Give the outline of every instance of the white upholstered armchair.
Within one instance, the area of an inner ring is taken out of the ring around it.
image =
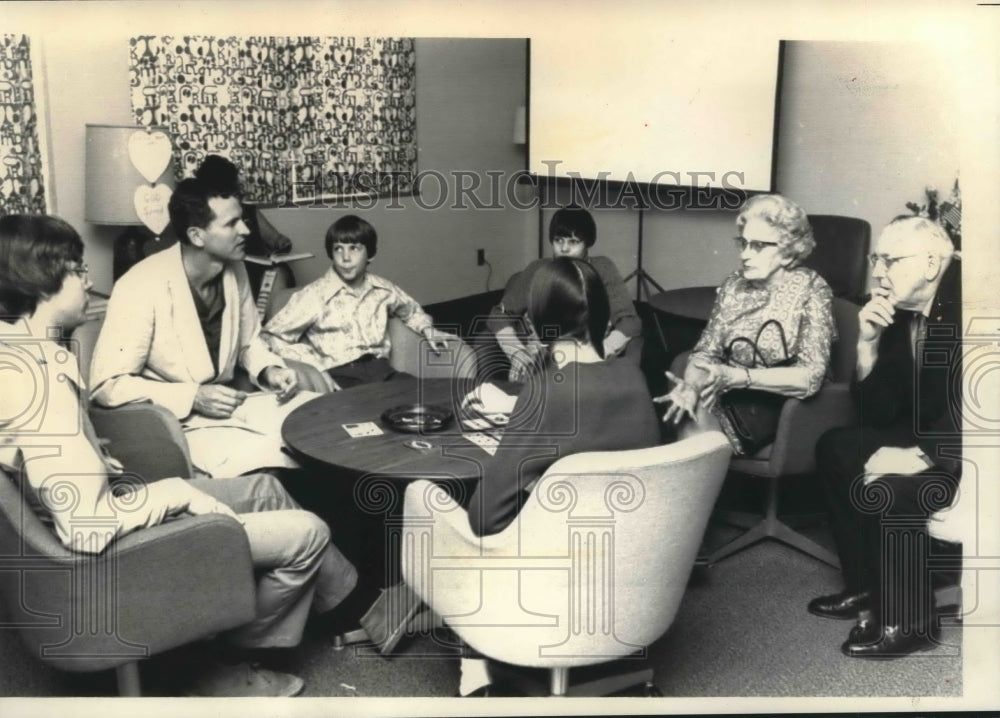
[[[669,445],[640,450],[577,454],[557,461],[537,484],[515,521],[499,534],[480,538],[471,533],[466,512],[441,488],[427,481],[415,481],[407,488],[402,548],[403,575],[408,584],[466,643],[487,656],[512,665],[551,668],[551,694],[588,694],[587,686],[568,686],[569,668],[640,654],[669,628],[680,604],[707,520],[725,474],[731,452],[724,434],[711,432]],[[608,693],[652,678],[651,671],[632,672],[618,687],[602,681],[599,692]]]

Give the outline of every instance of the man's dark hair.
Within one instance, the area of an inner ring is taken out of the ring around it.
[[[242,192],[239,181],[239,170],[233,162],[219,155],[212,154],[206,156],[194,174],[194,177],[210,188],[214,196],[241,196]]]
[[[610,317],[610,307],[606,290],[598,274],[588,262],[570,257],[559,257],[541,265],[532,279],[529,291],[528,316],[543,343],[547,345],[558,339],[571,338],[588,341],[602,358],[604,357],[603,342]]]
[[[360,243],[365,246],[369,260],[375,256],[377,247],[377,234],[372,225],[365,220],[355,215],[346,215],[335,222],[328,228],[325,238],[325,246],[328,257],[333,258],[333,245],[337,243],[346,244]]]
[[[213,185],[196,178],[188,178],[179,183],[170,198],[168,208],[171,223],[181,243],[190,244],[190,239],[187,234],[188,229],[192,227],[207,228],[214,218],[214,212],[209,205],[209,200],[216,197],[225,198],[238,197],[237,193],[228,188]]]
[[[549,241],[553,243],[557,238],[574,236],[583,241],[589,249],[596,241],[596,225],[592,216],[587,210],[576,205],[572,205],[555,211],[549,226]]]
[[[33,315],[40,301],[59,292],[72,265],[82,263],[84,245],[77,231],[65,221],[55,216],[13,214],[0,218],[0,317],[14,319]]]

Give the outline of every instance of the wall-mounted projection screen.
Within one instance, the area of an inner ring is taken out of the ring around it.
[[[666,185],[718,187],[729,173],[729,186],[758,191],[771,191],[779,62],[779,41],[773,38],[754,38],[754,32],[728,33],[724,39],[696,32],[684,37],[661,36],[655,44],[638,39],[632,44],[619,36],[593,37],[567,44],[532,39],[530,47],[530,119],[529,170],[540,175],[628,181]]]

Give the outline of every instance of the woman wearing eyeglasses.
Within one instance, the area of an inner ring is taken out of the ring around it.
[[[800,265],[816,245],[805,210],[781,195],[759,195],[746,200],[736,219],[741,266],[722,283],[707,326],[690,356],[682,378],[666,372],[675,388],[653,401],[669,404],[663,420],[677,425],[691,417],[700,428],[716,428],[718,424],[711,411],[721,396],[732,389],[750,388],[798,398],[807,398],[819,390],[827,372],[831,344],[835,332],[831,309],[832,292],[825,280],[812,270]]]

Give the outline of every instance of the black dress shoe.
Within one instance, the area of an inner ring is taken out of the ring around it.
[[[859,619],[857,623],[852,627],[847,640],[842,647],[846,654],[849,645],[864,645],[878,642],[882,637],[882,625],[867,612],[866,616]],[[941,627],[933,623],[928,629],[929,638],[936,642],[940,641],[941,635]]]
[[[844,646],[869,644],[877,642],[882,637],[882,629],[880,624],[871,617],[859,618],[858,622],[852,627],[847,640]]]
[[[455,697],[471,698],[480,697],[491,697],[491,684],[486,684],[467,694],[456,693]]]
[[[810,613],[823,617],[844,620],[857,618],[860,611],[867,609],[869,605],[869,591],[864,591],[857,593],[850,593],[845,590],[840,593],[818,597],[810,601],[807,608]]]
[[[886,626],[881,629],[876,625],[874,629],[869,629],[866,635],[858,637],[865,639],[870,639],[873,631],[876,635],[874,641],[852,643],[850,639],[842,645],[841,650],[846,656],[854,658],[886,660],[903,657],[919,651],[933,650],[938,644],[932,635],[904,634],[899,626]]]

